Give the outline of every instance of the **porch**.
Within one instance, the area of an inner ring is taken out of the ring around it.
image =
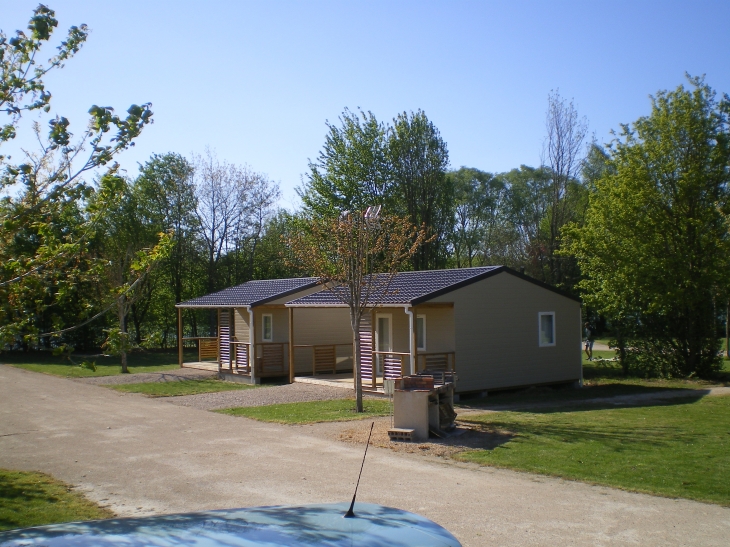
[[[265,378],[286,378],[289,382],[302,381],[354,388],[353,338],[347,307],[300,308],[277,306],[262,306],[255,309],[243,308],[216,309],[217,336],[182,336],[182,316],[180,322],[179,366],[214,371],[240,381],[258,383]],[[417,308],[389,307],[376,308],[362,317],[359,335],[361,351],[361,378],[364,392],[383,392],[383,379],[393,379],[424,372],[452,372],[456,371],[452,307],[443,306],[421,306]],[[183,348],[196,349],[197,361],[183,362]]]

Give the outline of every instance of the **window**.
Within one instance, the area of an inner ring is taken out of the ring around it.
[[[273,342],[273,319],[272,314],[264,314],[262,317],[262,340],[265,342]]]
[[[539,347],[554,346],[555,344],[555,312],[539,312]]]
[[[426,351],[426,319],[425,315],[417,315],[416,322],[416,346],[417,350],[422,351]]]

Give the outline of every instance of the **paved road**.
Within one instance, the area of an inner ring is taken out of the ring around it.
[[[0,366],[0,467],[47,472],[86,491],[90,498],[109,505],[122,516],[270,504],[308,503],[349,500],[363,452],[361,448],[315,436],[314,428],[265,424],[186,407],[59,378]],[[730,509],[712,505],[648,496],[522,473],[431,460],[417,455],[398,454],[386,449],[370,449],[358,499],[418,512],[449,528],[467,547],[543,545],[656,546],[679,545],[727,546],[730,535]]]

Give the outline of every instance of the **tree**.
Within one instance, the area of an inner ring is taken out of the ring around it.
[[[448,174],[454,189],[454,228],[451,234],[451,243],[457,268],[502,263],[508,262],[508,251],[514,230],[509,216],[508,203],[508,187],[504,178],[473,168],[463,167]]]
[[[550,200],[548,204],[547,217],[549,225],[545,249],[545,253],[548,266],[548,282],[558,286],[564,285],[568,277],[577,275],[575,271],[570,272],[569,258],[558,253],[561,243],[561,229],[569,222],[575,220],[571,215],[573,211],[574,195],[581,188],[578,179],[581,169],[584,150],[584,142],[587,130],[587,121],[579,116],[572,101],[568,102],[556,92],[549,93],[546,120],[547,135],[545,145],[543,163],[550,169]]]
[[[197,239],[199,226],[196,214],[197,202],[193,180],[193,165],[178,153],[154,154],[140,169],[140,173],[135,181],[133,189],[139,208],[139,212],[145,223],[150,225],[153,232],[173,232],[173,244],[168,257],[161,261],[146,286],[155,285],[156,289],[132,306],[131,310],[137,332],[137,343],[141,343],[138,322],[148,308],[155,306],[157,326],[161,328],[160,343],[166,347],[169,334],[177,332],[175,304],[200,294],[201,288],[196,281],[200,276],[198,264],[199,243]]]
[[[291,253],[290,260],[293,265],[320,279],[349,309],[354,341],[355,380],[357,412],[363,412],[360,349],[360,324],[363,314],[377,305],[386,294],[394,277],[406,261],[427,241],[426,230],[411,225],[407,219],[390,215],[377,216],[368,210],[364,212],[344,212],[338,219],[315,217],[300,225],[300,230],[292,234],[287,243]]]
[[[585,226],[573,226],[566,232],[570,239],[569,251],[575,254],[585,278],[579,283],[586,301],[611,320],[625,340],[619,346],[619,354],[625,371],[665,375],[709,375],[719,367],[716,304],[725,302],[730,276],[730,239],[728,235],[728,186],[730,175],[730,132],[728,124],[730,100],[726,94],[720,102],[703,78],[689,78],[690,90],[682,86],[672,91],[662,91],[652,98],[652,111],[629,126],[624,124],[619,135],[609,148],[609,160],[590,197]]]
[[[449,159],[447,146],[436,127],[422,110],[412,113],[401,112],[393,121],[393,128],[389,131],[388,150],[393,181],[393,194],[398,196],[391,209],[409,218],[411,224],[418,226],[425,224],[434,236],[417,250],[411,259],[411,265],[414,270],[434,269],[444,267],[447,257],[447,240],[453,228],[454,212],[454,191],[451,179],[446,176]]]
[[[323,149],[319,154],[316,162],[310,162],[306,182],[298,191],[302,201],[304,214],[308,216],[331,217],[343,210],[363,210],[372,205],[379,205],[389,206],[392,181],[388,155],[387,128],[375,118],[371,112],[354,113],[346,109],[339,118],[340,127],[326,122],[328,130]]]
[[[59,231],[53,224],[61,209],[81,211],[80,203],[92,190],[83,180],[84,174],[109,164],[116,154],[129,147],[145,126],[153,120],[150,104],[130,106],[125,117],[117,116],[111,107],[92,106],[89,111],[91,118],[81,137],[74,142],[69,120],[58,115],[48,120],[48,133],[45,137],[39,123],[33,127],[40,149],[36,152],[25,152],[23,163],[10,163],[8,158],[0,155],[0,165],[5,168],[0,178],[0,190],[11,190],[0,206],[0,224],[3,228],[0,237],[0,300],[6,320],[0,325],[0,339],[10,342],[22,339],[27,343],[36,340],[40,329],[33,316],[17,314],[13,303],[25,298],[33,300],[39,313],[59,303],[70,290],[94,276],[86,267],[69,268],[84,252],[99,215],[81,217],[72,231]],[[0,32],[0,110],[10,117],[0,131],[0,146],[15,137],[22,113],[38,110],[49,113],[51,96],[43,81],[44,76],[77,53],[87,38],[87,26],[71,27],[67,37],[57,49],[58,53],[43,66],[37,59],[42,46],[49,41],[57,22],[54,11],[40,4],[28,24],[29,34],[19,31],[10,39]],[[61,316],[55,316],[55,329],[60,327]]]

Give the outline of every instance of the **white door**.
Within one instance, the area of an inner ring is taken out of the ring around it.
[[[393,351],[392,342],[392,314],[376,314],[376,351]],[[384,355],[378,355],[376,360],[377,366],[377,375],[382,377],[383,371],[383,367]]]

